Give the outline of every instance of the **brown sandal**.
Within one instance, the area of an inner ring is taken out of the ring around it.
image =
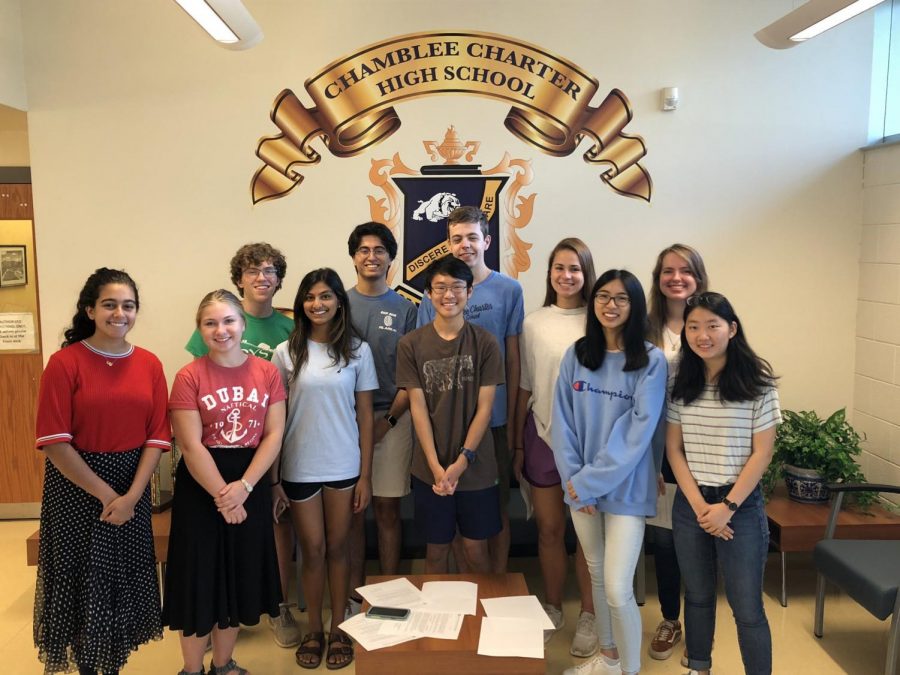
[[[352,663],[354,658],[353,644],[351,638],[344,633],[338,633],[332,632],[329,636],[326,663],[327,669],[332,670],[342,669]],[[331,662],[333,658],[344,659],[335,663]]]
[[[295,658],[298,665],[303,668],[308,669],[317,669],[321,663],[323,654],[325,649],[325,642],[324,631],[311,632],[304,635],[298,648],[295,653]],[[315,660],[305,661],[300,658],[304,656],[313,656]]]

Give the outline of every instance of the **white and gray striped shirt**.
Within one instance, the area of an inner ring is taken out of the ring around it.
[[[687,463],[698,485],[720,486],[734,483],[752,452],[752,435],[782,422],[777,390],[773,387],[767,388],[761,396],[754,400],[722,403],[719,399],[717,386],[707,384],[697,399],[687,405],[669,398],[667,413],[667,422],[681,425]]]

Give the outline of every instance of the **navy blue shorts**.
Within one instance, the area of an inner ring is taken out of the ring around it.
[[[425,534],[426,544],[450,544],[458,531],[464,538],[475,540],[485,540],[501,532],[501,523],[499,505],[499,490],[497,485],[484,489],[468,491],[457,491],[451,496],[440,496],[433,492],[432,485],[412,476],[412,481],[417,529]]]
[[[354,487],[359,480],[359,476],[353,478],[335,481],[319,482],[292,482],[283,480],[281,484],[289,500],[296,502],[306,501],[320,493],[322,489],[343,490]]]

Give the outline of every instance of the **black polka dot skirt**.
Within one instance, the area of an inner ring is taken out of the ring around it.
[[[261,615],[277,616],[282,597],[274,541],[270,483],[264,475],[243,504],[248,518],[239,525],[228,525],[217,510],[213,499],[193,477],[183,459],[177,467],[163,607],[163,624],[190,636],[204,636],[215,626],[224,628],[258,624]],[[211,448],[210,453],[225,482],[240,480],[253,457],[255,448]]]
[[[47,459],[41,511],[39,555],[35,599],[33,635],[45,673],[70,672],[80,667],[105,672],[120,671],[132,651],[150,640],[162,639],[159,593],[152,534],[149,486],[135,507],[135,516],[122,526],[100,522],[102,506],[98,500],[68,480]],[[120,495],[130,488],[142,450],[114,453],[79,453],[90,468]]]

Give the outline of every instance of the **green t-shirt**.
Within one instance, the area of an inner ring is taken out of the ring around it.
[[[246,328],[242,338],[241,347],[244,352],[270,361],[278,344],[287,340],[294,327],[294,321],[277,311],[273,311],[271,315],[265,318],[258,318],[244,312]],[[196,357],[204,356],[209,351],[198,330],[195,330],[185,347],[187,351]]]

